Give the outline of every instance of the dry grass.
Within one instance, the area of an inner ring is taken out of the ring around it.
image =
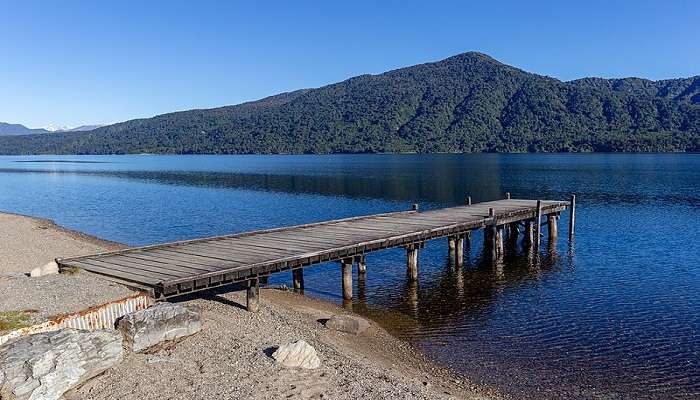
[[[29,326],[29,322],[31,318],[31,314],[36,313],[38,310],[22,310],[20,311],[10,311],[0,312],[0,332],[9,331]]]

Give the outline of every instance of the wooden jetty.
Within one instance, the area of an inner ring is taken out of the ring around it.
[[[524,243],[536,252],[540,245],[540,226],[547,225],[551,241],[557,238],[557,221],[561,212],[570,206],[574,211],[575,197],[570,201],[534,200],[511,199],[508,193],[507,199],[473,204],[469,198],[466,205],[420,212],[415,204],[411,210],[341,219],[308,224],[168,243],[84,256],[55,260],[61,269],[78,268],[151,292],[158,300],[244,281],[247,288],[247,306],[250,311],[257,310],[259,280],[271,274],[287,270],[292,270],[295,291],[303,291],[303,268],[323,262],[341,261],[343,299],[352,299],[352,266],[357,262],[359,274],[366,270],[365,254],[374,251],[403,246],[407,251],[407,276],[409,280],[418,280],[418,252],[427,240],[448,237],[449,253],[457,267],[462,265],[464,242],[470,240],[472,231],[484,229],[484,254],[495,261],[504,254],[504,235],[508,235],[508,241],[517,240],[523,224]],[[570,216],[569,237],[573,238],[573,212]]]

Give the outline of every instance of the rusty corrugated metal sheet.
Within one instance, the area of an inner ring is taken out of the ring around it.
[[[78,312],[52,318],[51,320],[32,326],[15,330],[4,335],[0,336],[0,346],[12,339],[26,335],[57,330],[63,328],[70,328],[86,330],[107,329],[114,329],[115,321],[126,314],[147,308],[153,304],[153,299],[146,293],[141,293],[124,298]]]

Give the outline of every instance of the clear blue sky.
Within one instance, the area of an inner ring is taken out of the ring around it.
[[[466,51],[480,51],[525,70],[566,80],[589,76],[615,77],[636,76],[657,79],[700,75],[700,1],[514,1],[510,2],[370,1],[226,1],[109,1],[0,1],[0,120],[38,127],[52,123],[70,125],[114,122],[179,110],[235,104],[294,89],[320,86],[365,73],[378,73],[394,68],[441,59]]]

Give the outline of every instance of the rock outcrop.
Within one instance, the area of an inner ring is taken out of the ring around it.
[[[57,330],[23,337],[0,347],[0,398],[4,400],[57,400],[67,391],[81,384],[87,380],[101,373],[121,361],[123,355],[122,338],[119,332],[106,330],[86,331],[70,329]]]
[[[140,352],[162,342],[178,339],[199,332],[202,326],[199,310],[177,304],[159,303],[147,309],[128,314],[121,318],[118,323],[118,329],[123,335],[125,348],[135,352]]]
[[[272,355],[276,362],[284,366],[288,367],[310,369],[314,369],[320,367],[320,360],[314,348],[303,340],[298,341],[280,346]]]
[[[356,335],[360,334],[370,327],[370,323],[363,318],[349,315],[334,315],[324,324],[327,328],[339,331]]]

